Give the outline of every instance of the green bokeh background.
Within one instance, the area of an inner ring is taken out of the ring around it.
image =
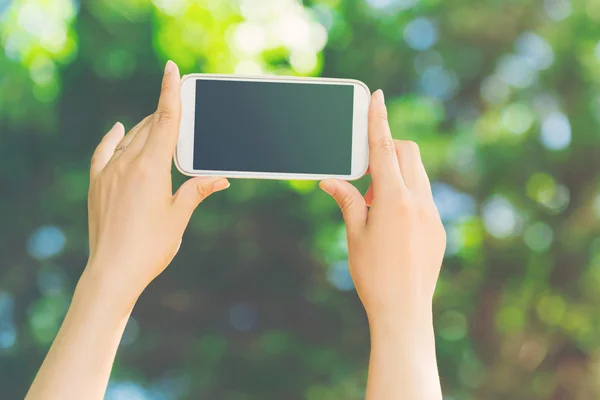
[[[87,256],[86,201],[89,159],[96,143],[117,119],[131,127],[155,108],[164,62],[173,58],[184,72],[265,73],[353,78],[385,91],[394,137],[418,141],[433,184],[436,201],[448,233],[448,248],[434,302],[439,365],[446,399],[600,399],[600,2],[593,0],[339,0],[297,2],[293,0],[0,0],[0,365],[0,398],[22,398],[57,330]],[[127,329],[111,378],[107,399],[300,399],[363,399],[369,343],[367,321],[348,279],[343,225],[336,205],[311,182],[233,181],[230,189],[207,200],[193,218],[174,263],[143,293]]]

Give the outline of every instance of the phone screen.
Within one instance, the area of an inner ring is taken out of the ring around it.
[[[354,85],[342,84],[324,84],[207,80],[197,79],[196,92],[193,165],[195,170],[346,175],[351,175]]]

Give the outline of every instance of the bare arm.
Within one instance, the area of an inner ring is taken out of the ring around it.
[[[131,311],[131,307],[116,299],[110,286],[95,282],[84,275],[78,284],[70,307],[57,336],[28,394],[26,399],[75,399],[80,398],[103,399],[117,349]]]
[[[408,399],[441,400],[442,396],[437,367],[433,327],[431,323],[424,323],[420,325],[411,325],[404,321],[380,321],[371,325],[371,351],[367,389],[367,400]],[[411,330],[415,333],[407,336],[407,330]]]
[[[90,259],[78,283],[67,315],[26,397],[30,400],[58,399],[62,400],[103,399],[117,349],[130,314],[139,296],[149,283],[166,268],[178,251],[182,236],[193,211],[204,198],[216,191],[227,188],[229,184],[225,178],[193,178],[184,183],[174,196],[172,192],[171,173],[172,159],[177,140],[181,110],[179,69],[170,61],[166,68],[158,107],[155,113],[141,122],[125,136],[122,124],[116,124],[105,136],[93,155],[90,171],[90,189],[88,198],[90,249]]]
[[[410,141],[393,141],[387,119],[387,114],[382,91],[376,91],[372,97],[369,114],[369,135],[371,186],[364,197],[350,182],[338,180],[321,181],[321,187],[335,199],[341,208],[347,228],[350,272],[368,317],[371,335],[371,352],[367,390],[367,400],[441,400],[442,396],[437,367],[432,316],[432,299],[445,248],[445,232],[433,200],[429,180],[422,163],[417,145]]]

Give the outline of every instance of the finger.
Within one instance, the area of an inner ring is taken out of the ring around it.
[[[152,120],[152,125],[145,144],[143,152],[147,154],[150,158],[171,162],[178,138],[181,113],[180,82],[180,76],[178,67],[174,62],[168,61],[165,67],[160,96],[157,109]]]
[[[139,140],[133,140],[139,136],[144,136],[144,132],[149,130],[151,120],[151,116],[147,116],[126,134],[117,147],[123,149],[116,152],[113,158],[116,158],[124,154],[128,156],[133,156],[139,154],[139,153],[143,147],[144,140],[141,137],[141,145],[135,146]]]
[[[345,221],[348,233],[352,233],[360,231],[365,225],[368,211],[367,206],[363,197],[356,187],[346,181],[335,179],[329,179],[320,182],[320,186],[323,190],[334,198],[341,210]]]
[[[104,168],[114,154],[115,149],[123,138],[125,131],[123,124],[119,122],[117,122],[103,138],[95,150],[91,159],[90,174],[90,179],[93,181]]]
[[[431,195],[431,186],[421,159],[419,149],[416,143],[408,141],[394,140],[398,161],[404,181],[407,187],[415,189],[425,195]],[[364,196],[366,204],[370,207],[374,199],[373,188],[372,182]]]
[[[368,126],[370,161],[370,170],[373,180],[373,185],[375,194],[388,190],[402,188],[404,184],[398,163],[395,146],[391,134],[387,118],[387,110],[385,104],[383,92],[378,89],[373,95],[370,105],[369,114],[369,128]]]
[[[410,141],[406,141],[396,140],[395,143],[398,159],[402,176],[407,187],[411,190],[413,190],[422,195],[431,195],[431,186],[423,165],[418,145],[414,142]]]
[[[227,179],[219,177],[196,177],[188,180],[182,185],[174,195],[173,204],[179,219],[185,225],[186,225],[197,206],[206,198],[215,192],[227,189],[230,185]]]

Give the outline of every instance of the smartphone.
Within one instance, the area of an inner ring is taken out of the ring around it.
[[[314,180],[334,177],[347,180],[359,179],[368,169],[368,144],[367,131],[370,94],[368,87],[360,81],[345,79],[283,77],[266,76],[244,77],[235,75],[192,74],[183,77],[181,84],[182,112],[179,137],[175,157],[175,164],[181,173],[191,176],[221,176],[235,178],[256,178],[294,180]]]

